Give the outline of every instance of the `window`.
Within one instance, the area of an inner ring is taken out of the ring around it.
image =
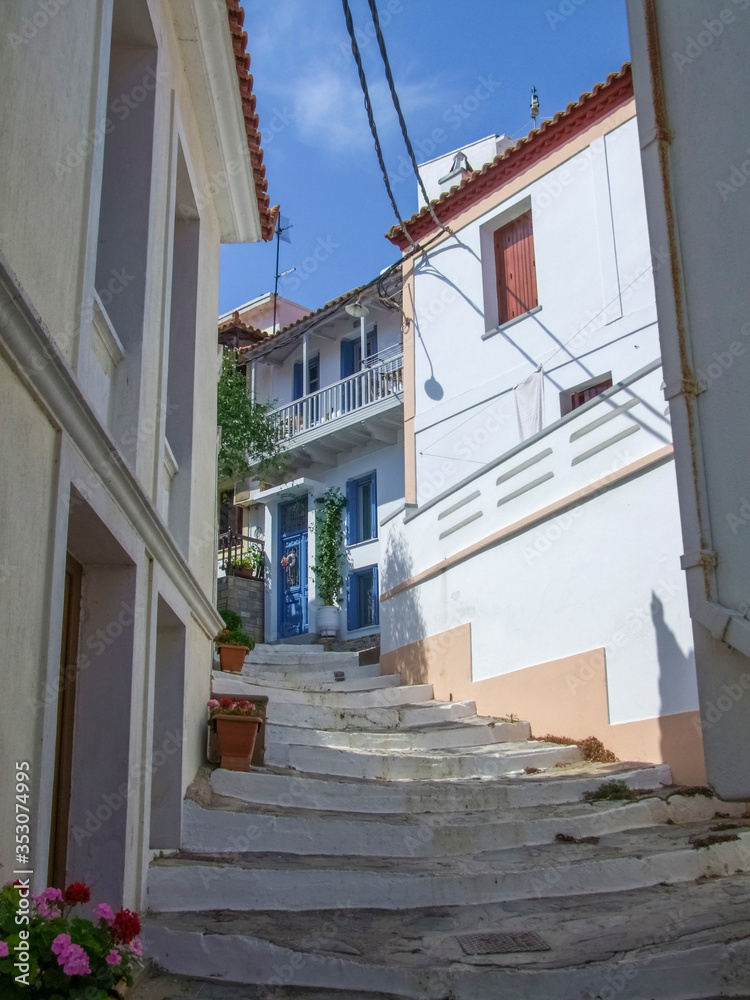
[[[361,368],[361,338],[359,337],[341,341],[341,379],[345,378],[358,372]],[[377,326],[366,333],[366,356],[369,358],[377,353]]]
[[[534,309],[538,304],[535,259],[531,212],[529,211],[494,232],[494,242],[498,306],[498,326]]]
[[[612,377],[610,373],[606,376],[600,376],[567,390],[561,392],[561,414],[563,415],[577,408],[612,387],[613,383]]]
[[[308,377],[309,393],[315,393],[320,387],[320,354],[308,359]],[[301,361],[294,364],[293,379],[293,400],[299,399],[305,394],[304,390],[303,375],[303,365]]]
[[[348,544],[351,545],[377,538],[376,472],[355,480],[347,481],[347,530]]]
[[[379,625],[379,602],[378,571],[377,566],[369,566],[349,574],[347,584],[347,629],[350,631]]]

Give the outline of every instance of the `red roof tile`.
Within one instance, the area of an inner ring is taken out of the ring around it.
[[[259,329],[244,323],[240,318],[239,311],[235,310],[231,318],[220,324],[218,330],[219,343],[225,346],[243,349],[254,346],[267,339],[267,334]]]
[[[450,220],[484,198],[511,178],[569,141],[571,137],[631,98],[633,94],[631,63],[625,63],[619,72],[610,74],[605,82],[596,84],[591,92],[583,94],[577,102],[570,103],[564,111],[559,112],[493,160],[467,175],[459,184],[452,187],[430,203],[441,223],[449,224]],[[386,233],[386,237],[401,249],[406,250],[410,244],[404,232],[404,225],[413,240],[422,239],[436,228],[429,207],[424,206],[408,220],[394,226]]]
[[[247,51],[248,34],[243,30],[245,12],[238,0],[225,0],[231,33],[250,156],[252,166],[263,239],[268,241],[273,238],[279,206],[270,207],[261,142],[261,134],[258,128],[259,120],[256,111],[256,98],[252,91],[253,78],[249,71],[250,63],[250,55]]]

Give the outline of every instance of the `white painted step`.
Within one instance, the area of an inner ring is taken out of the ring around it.
[[[720,880],[643,888],[617,897],[612,894],[556,899],[550,906],[537,899],[496,906],[406,910],[398,914],[360,910],[276,915],[272,913],[210,915],[203,912],[153,915],[146,918],[143,937],[148,951],[164,969],[244,983],[277,983],[282,969],[285,986],[338,989],[342,1000],[359,996],[358,990],[419,1000],[577,1000],[594,997],[621,1000],[683,1000],[747,995],[750,960],[750,881],[747,876],[731,876]],[[458,942],[461,934],[486,933],[537,933],[550,948],[545,951],[468,956]]]
[[[267,771],[240,772],[216,769],[210,773],[209,782],[213,793],[253,805],[282,806],[331,812],[366,813],[381,815],[413,815],[436,812],[499,812],[582,801],[584,793],[593,791],[604,782],[621,779],[631,788],[657,789],[672,782],[668,765],[644,766],[632,769],[619,765],[586,765],[576,768],[518,777],[446,782],[422,781],[368,781],[326,778],[294,772],[278,773]]]
[[[295,684],[336,683],[366,678],[376,678],[381,676],[379,664],[356,664],[348,667],[311,669],[301,672],[293,667],[274,669],[272,665],[262,665],[260,669],[250,668],[246,665],[242,672],[242,676],[257,680],[263,683],[275,683],[281,686],[294,686]]]
[[[400,858],[304,857],[236,854],[232,863],[222,862],[221,857],[157,859],[149,869],[148,900],[151,911],[247,910],[261,900],[264,910],[308,910],[362,908],[394,910],[417,907],[482,904],[538,897],[551,898],[607,892],[623,892],[657,884],[687,882],[703,877],[750,870],[750,831],[739,832],[739,839],[696,851],[689,845],[688,832],[705,833],[708,825],[687,828],[670,826],[646,830],[629,831],[608,836],[597,845],[548,845],[496,852],[475,858],[446,859]]]
[[[245,662],[250,666],[263,663],[279,666],[284,665],[292,665],[317,669],[324,664],[332,669],[339,669],[348,665],[355,665],[359,663],[359,652],[327,652],[321,648],[314,648],[309,646],[257,644],[247,657]]]
[[[522,771],[528,766],[543,768],[560,763],[576,763],[582,759],[578,748],[537,742],[520,742],[494,745],[489,747],[463,748],[429,751],[370,751],[329,747],[306,747],[272,744],[266,747],[265,759],[268,766],[289,768],[310,773],[368,779],[399,780],[436,780],[496,776]]]
[[[528,740],[531,726],[525,722],[512,723],[475,718],[464,722],[439,724],[429,728],[418,728],[389,732],[315,729],[275,724],[269,724],[266,729],[266,748],[273,744],[307,746],[320,746],[366,750],[405,750],[458,748]]]
[[[414,817],[347,813],[312,813],[307,808],[260,808],[227,799],[207,806],[189,798],[183,805],[182,851],[207,854],[275,852],[302,855],[336,855],[400,858],[423,857],[467,857],[474,854],[553,843],[558,834],[576,837],[601,836],[668,823],[707,822],[719,808],[731,816],[742,817],[746,808],[741,804],[727,804],[701,796],[689,798],[676,795],[667,800],[653,797],[631,802],[572,803],[551,807],[547,805],[490,815],[466,812],[438,812]]]
[[[268,721],[279,724],[317,729],[337,730],[375,730],[420,728],[427,725],[461,720],[476,717],[476,706],[473,701],[446,703],[427,701],[421,704],[387,708],[379,707],[341,710],[340,708],[295,704],[271,699],[268,706]]]
[[[269,698],[276,697],[276,691],[296,691],[312,693],[343,692],[363,692],[402,686],[402,680],[398,674],[357,677],[338,681],[332,676],[317,681],[300,678],[289,681],[281,681],[271,676],[258,677],[246,673],[234,674],[234,678],[239,682],[265,688]]]
[[[269,689],[268,687],[255,684],[239,675],[228,675],[224,673],[214,674],[212,680],[212,689],[215,694],[252,697],[254,695],[272,696],[275,702],[284,702],[293,704],[336,708],[340,710],[366,708],[389,708],[433,700],[433,687],[429,684],[387,687],[371,691],[353,692],[338,691],[308,692],[299,690],[279,688]]]

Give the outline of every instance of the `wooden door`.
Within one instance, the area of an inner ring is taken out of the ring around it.
[[[534,245],[531,212],[527,212],[512,222],[497,230],[494,237],[498,300],[498,323],[502,324],[527,312],[538,305]]]
[[[77,665],[78,658],[82,568],[72,557],[68,556],[66,565],[57,713],[57,734],[48,874],[48,885],[63,889],[66,880],[67,854],[71,789]]]

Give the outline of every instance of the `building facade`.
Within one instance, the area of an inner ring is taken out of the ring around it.
[[[293,322],[266,341],[241,351],[250,391],[258,401],[275,405],[271,416],[279,436],[284,473],[249,483],[234,496],[244,511],[243,530],[247,536],[263,538],[265,549],[265,634],[267,641],[316,635],[318,601],[314,571],[316,499],[330,487],[339,488],[347,498],[342,566],[343,588],[339,633],[343,639],[379,632],[381,562],[380,521],[403,497],[403,382],[401,328],[400,276],[396,273],[349,292],[301,320]]]
[[[0,178],[0,486],[2,493],[0,625],[6,640],[0,720],[5,751],[0,798],[13,803],[19,764],[29,778],[31,826],[28,857],[35,888],[81,878],[91,885],[96,899],[136,907],[143,903],[146,865],[156,850],[179,847],[182,797],[205,753],[205,702],[209,691],[213,637],[222,623],[215,610],[216,510],[216,319],[220,243],[271,239],[275,214],[269,209],[241,9],[236,1],[99,0],[85,5],[14,0],[5,6],[0,55],[3,131]],[[11,805],[0,820],[3,876],[20,867]]]
[[[622,759],[669,761],[678,780],[700,781],[704,773],[692,638],[680,560],[682,556],[670,419],[664,398],[653,278],[630,66],[477,170],[460,173],[451,188],[387,235],[403,250],[405,504],[382,525],[382,669],[435,683],[436,697],[475,698],[482,713],[528,719],[536,735],[597,736]],[[438,181],[459,163],[458,150],[430,169]]]

